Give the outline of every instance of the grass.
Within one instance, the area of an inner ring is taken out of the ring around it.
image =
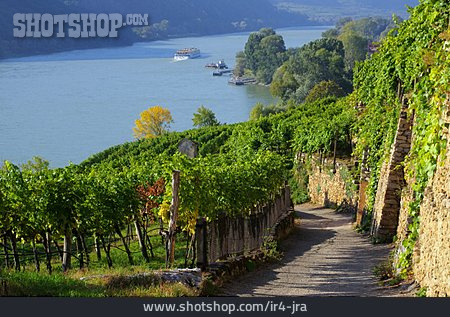
[[[103,297],[128,296],[163,297],[196,296],[196,291],[184,285],[171,283],[163,284],[149,278],[139,281],[132,281],[128,284],[124,283],[120,284],[116,281],[124,280],[126,276],[146,273],[165,268],[165,249],[159,236],[152,236],[151,241],[153,246],[154,256],[147,264],[142,255],[137,241],[132,241],[130,244],[134,265],[130,265],[126,254],[120,241],[111,246],[111,256],[113,263],[113,268],[108,268],[105,255],[102,249],[102,258],[99,262],[94,249],[90,253],[90,266],[79,269],[79,261],[76,257],[72,257],[72,269],[65,273],[61,272],[61,262],[56,254],[52,260],[53,272],[50,276],[46,271],[43,250],[41,260],[41,273],[35,272],[33,258],[28,258],[26,263],[22,257],[22,272],[15,272],[11,269],[0,269],[0,296],[30,296],[73,297]],[[180,234],[177,238],[174,267],[185,267],[186,238]],[[21,245],[21,252],[30,253],[29,246]]]
[[[389,260],[387,260],[374,267],[373,272],[374,275],[381,281],[385,281],[391,279],[395,276],[392,267],[392,262]]]
[[[420,288],[418,291],[417,291],[415,295],[417,296],[415,297],[427,297],[427,288],[425,287]]]
[[[26,272],[3,272],[0,273],[0,296],[39,297],[92,297],[96,298],[107,297],[166,297],[197,296],[197,291],[180,283],[160,283],[155,277],[147,276],[132,278],[127,277],[121,273],[96,277],[83,281],[77,278],[77,274],[72,275],[68,274],[56,273],[50,275],[46,273]]]
[[[381,263],[373,269],[373,274],[380,280],[379,284],[383,286],[394,286],[398,285],[405,280],[402,276],[395,274],[393,267],[392,261],[393,260],[389,259]]]
[[[147,252],[151,260],[147,263],[142,255],[137,239],[132,240],[129,246],[133,258],[134,266],[143,268],[146,270],[156,270],[165,268],[165,247],[159,235],[154,235],[150,237],[153,247],[154,257],[152,258],[149,251]],[[112,243],[110,252],[114,268],[121,268],[132,267],[129,262],[128,258],[121,241],[117,240]],[[103,248],[101,251],[102,259],[97,261],[97,256],[94,247],[93,238],[88,238],[87,243],[90,249],[89,255],[90,259],[89,270],[93,271],[109,269]],[[185,267],[186,239],[184,234],[178,234],[176,239],[175,258],[174,267]],[[35,271],[31,247],[27,244],[19,244],[19,254],[28,254],[27,258],[20,256],[22,271]],[[52,243],[52,250],[54,253],[52,259],[52,265],[55,272],[61,269],[61,263],[59,257],[56,253],[56,249]],[[45,259],[45,254],[41,243],[37,243],[37,247],[40,255],[40,265],[42,271],[46,270]],[[81,266],[75,250],[73,248],[72,265],[72,269],[76,270]],[[63,244],[62,240],[58,241],[61,248]],[[71,247],[75,248],[75,242],[73,242]],[[126,235],[125,229],[121,234]],[[10,261],[12,261],[12,254],[10,254]],[[86,262],[85,256],[83,261]]]
[[[102,288],[97,285],[92,285],[82,281],[71,278],[60,273],[50,275],[42,273],[28,272],[10,273],[12,272],[2,272],[0,276],[2,286],[0,290],[0,296],[39,296],[44,297],[48,296],[67,297],[104,297],[105,295]]]

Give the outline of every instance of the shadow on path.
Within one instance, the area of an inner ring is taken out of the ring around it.
[[[284,255],[281,263],[268,265],[228,283],[222,289],[222,295],[229,296],[384,296],[383,292],[377,285],[372,273],[373,267],[388,257],[390,245],[372,245],[368,239],[354,232],[351,225],[352,219],[352,214],[339,214],[330,209],[309,205],[302,205],[295,208],[300,219],[290,236],[280,245]]]

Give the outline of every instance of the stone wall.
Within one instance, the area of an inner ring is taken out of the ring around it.
[[[396,136],[391,148],[389,160],[384,163],[381,169],[376,197],[375,201],[373,221],[371,231],[371,235],[375,238],[382,241],[390,241],[396,233],[397,229],[400,210],[401,192],[406,184],[404,177],[404,169],[402,164],[411,148],[411,143],[413,116],[408,117],[407,112],[407,102],[404,100],[404,106],[401,111]]]
[[[357,184],[355,184],[348,166],[342,163],[336,163],[335,172],[333,166],[325,160],[323,164],[313,163],[309,176],[308,191],[311,203],[321,205],[328,207],[335,207],[343,204],[356,209],[357,198]]]
[[[273,259],[268,258],[264,251],[260,249],[258,249],[249,253],[238,255],[227,259],[212,263],[207,267],[203,276],[203,286],[207,285],[209,280],[215,285],[219,287],[225,282],[232,279],[235,279],[241,275],[251,271]],[[294,209],[290,209],[288,212],[281,216],[270,232],[268,239],[270,240],[279,242],[288,236],[294,227],[295,213]],[[211,294],[207,292],[201,292],[201,296],[210,296]]]
[[[412,187],[411,189],[412,184],[408,184],[406,188],[403,191],[401,197],[400,210],[398,223],[397,232],[396,236],[398,241],[402,241],[406,238],[409,233],[409,225],[412,223],[411,218],[409,215],[409,206],[412,201],[413,203],[413,192]]]
[[[210,264],[219,260],[223,260],[232,255],[236,255],[255,250],[260,248],[265,240],[270,235],[283,235],[284,221],[281,226],[278,221],[283,218],[292,208],[292,202],[290,198],[290,190],[287,185],[276,198],[271,202],[263,206],[257,207],[249,216],[229,217],[225,215],[213,221],[206,223],[206,220],[198,220],[196,228],[197,250],[197,266],[204,268]],[[276,227],[282,231],[273,233],[271,231]]]
[[[356,219],[356,224],[359,226],[363,224],[364,218],[366,214],[367,202],[368,197],[367,196],[367,190],[369,183],[367,180],[363,179],[360,180],[359,191],[359,197],[358,201]]]
[[[363,156],[361,162],[361,170],[360,175],[358,200],[356,218],[356,225],[361,226],[364,222],[367,215],[368,201],[367,189],[368,189],[370,178],[370,170],[367,165],[368,153],[367,151],[364,151]]]
[[[447,115],[442,118],[446,121],[447,133],[447,147],[446,158],[440,158],[438,162],[438,166],[433,179],[429,184],[425,191],[424,199],[420,207],[420,219],[419,240],[417,241],[413,259],[413,269],[415,278],[421,286],[427,288],[427,296],[450,296],[450,141],[450,134],[448,130],[450,124],[450,104]]]

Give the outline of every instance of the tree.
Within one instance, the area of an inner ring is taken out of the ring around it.
[[[157,105],[158,106],[151,107],[144,111],[140,115],[140,119],[135,121],[135,126],[133,129],[133,133],[136,139],[148,138],[154,138],[163,134],[167,132],[170,125],[173,121],[170,111],[167,109]]]
[[[259,118],[266,117],[272,114],[276,114],[282,112],[286,110],[283,106],[279,105],[263,105],[262,103],[258,103],[251,109],[249,119],[252,120],[258,120]]]
[[[194,127],[201,128],[199,127],[212,126],[216,126],[220,124],[216,118],[216,117],[213,111],[203,106],[201,106],[197,109],[197,113],[194,113],[193,119],[192,119]]]
[[[242,51],[241,51],[236,54],[236,58],[235,67],[233,71],[233,75],[239,77],[243,76],[245,72],[246,64],[246,57],[244,52]]]
[[[345,53],[345,62],[347,71],[352,72],[356,61],[360,61],[365,60],[368,52],[368,44],[375,41],[378,41],[386,35],[390,30],[396,26],[396,16],[391,20],[378,17],[370,17],[357,20],[353,20],[350,18],[345,18],[338,21],[335,28],[329,30],[322,33],[322,37],[337,39],[343,42]]]
[[[310,91],[308,95],[305,100],[306,102],[310,103],[323,98],[328,97],[334,96],[335,97],[341,97],[345,96],[345,92],[343,90],[339,85],[332,81],[322,81],[314,86]]]
[[[270,35],[263,38],[260,43],[260,56],[259,67],[256,73],[258,81],[268,85],[272,80],[273,75],[278,67],[284,62],[284,57],[283,53],[286,51],[285,44],[283,38],[279,35]]]
[[[245,49],[244,52],[246,57],[247,63],[248,68],[254,72],[256,72],[259,67],[260,59],[260,43],[264,37],[268,36],[275,35],[275,30],[268,28],[264,28],[256,32],[250,33],[248,40],[245,45]]]
[[[289,69],[289,63],[285,63],[274,73],[273,80],[270,86],[270,91],[273,96],[277,96],[284,100],[289,99],[295,92],[298,86],[298,84],[295,78],[293,73]]]
[[[251,33],[245,46],[244,54],[245,56],[245,67],[249,69],[256,77],[259,82],[266,84],[271,83],[273,75],[278,67],[286,60],[286,50],[283,38],[275,33],[275,31],[269,28],[264,28],[257,32]],[[240,55],[236,57],[242,61],[236,62],[241,68],[243,57]]]
[[[27,163],[21,165],[22,170],[30,171],[34,172],[38,172],[40,171],[49,169],[49,161],[46,160],[38,156],[35,156],[31,159],[33,160],[28,160]]]
[[[282,65],[274,76],[271,86],[271,90],[274,95],[280,97],[284,100],[292,98],[300,102],[304,101],[310,90],[317,84],[322,81],[332,80],[344,89],[345,92],[350,92],[352,88],[349,74],[345,69],[344,58],[345,54],[342,42],[338,40],[325,38],[311,42],[303,46]]]
[[[345,50],[345,61],[346,67],[348,71],[352,71],[357,61],[364,61],[368,52],[368,46],[369,42],[367,38],[364,37],[353,31],[348,31],[341,34],[338,38],[343,43]]]

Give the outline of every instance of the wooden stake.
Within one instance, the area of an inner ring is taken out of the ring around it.
[[[167,237],[166,256],[166,267],[172,266],[174,262],[175,248],[176,223],[177,222],[179,205],[179,195],[180,175],[180,171],[174,169],[172,179],[172,200],[170,208],[170,215],[169,228]]]

